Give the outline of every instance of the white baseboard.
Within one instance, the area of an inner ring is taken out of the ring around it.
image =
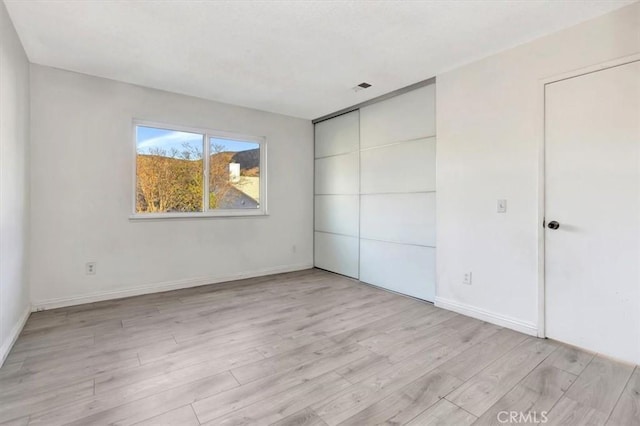
[[[3,365],[7,357],[13,346],[23,329],[27,321],[32,310],[31,306],[32,305],[28,304],[25,310],[17,322],[12,329],[8,337],[2,344],[0,347],[0,368]]]
[[[438,297],[435,297],[435,306],[462,314],[471,317],[514,330],[519,332],[538,337],[537,328],[535,324],[527,322],[510,317],[458,302]]]
[[[141,295],[168,291],[200,286],[236,280],[251,278],[281,273],[291,272],[313,268],[313,263],[288,265],[226,275],[213,277],[204,277],[156,283],[127,289],[99,292],[78,296],[42,300],[33,302],[32,307],[32,312],[90,303]]]

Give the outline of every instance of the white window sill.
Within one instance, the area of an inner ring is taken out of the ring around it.
[[[229,210],[231,211],[219,212],[185,213],[160,213],[134,214],[129,216],[129,220],[135,221],[156,220],[192,219],[219,218],[267,217],[269,214],[263,211],[245,211]]]

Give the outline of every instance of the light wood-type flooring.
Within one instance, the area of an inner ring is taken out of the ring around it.
[[[21,425],[233,425],[238,424],[283,425],[476,425],[507,424],[512,411],[518,424],[546,421],[546,425],[640,425],[640,370],[634,367],[551,341],[534,338],[319,270],[304,271],[33,313],[0,372],[0,424]]]

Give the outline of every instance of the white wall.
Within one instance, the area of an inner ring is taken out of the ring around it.
[[[34,305],[48,307],[249,276],[312,267],[313,128],[310,121],[237,107],[40,66],[31,65],[32,145],[31,165],[32,195],[31,293]],[[208,128],[266,137],[268,145],[268,217],[176,219],[170,220],[132,220],[133,163],[132,118],[182,125]],[[86,261],[97,261],[97,275],[84,275]]]
[[[27,265],[29,223],[29,184],[28,180],[29,126],[29,63],[18,37],[6,11],[4,3],[0,2],[0,244],[0,366],[4,360],[30,312]]]
[[[538,318],[538,234],[541,229],[541,219],[538,212],[540,151],[543,103],[541,79],[640,52],[640,3],[636,3],[609,14],[438,76],[437,117],[438,145],[437,168],[437,266],[438,282],[436,304],[495,321],[531,333],[536,333]],[[508,199],[507,214],[496,214],[497,199]],[[472,286],[462,284],[463,273],[473,271]]]

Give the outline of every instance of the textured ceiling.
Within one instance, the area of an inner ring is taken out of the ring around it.
[[[4,0],[31,62],[189,95],[305,118],[315,118],[433,76],[455,67],[613,10],[632,1],[580,1],[576,0],[528,1],[209,1],[167,0],[159,1],[61,0]],[[356,92],[351,88],[364,81],[371,83],[374,87]]]

